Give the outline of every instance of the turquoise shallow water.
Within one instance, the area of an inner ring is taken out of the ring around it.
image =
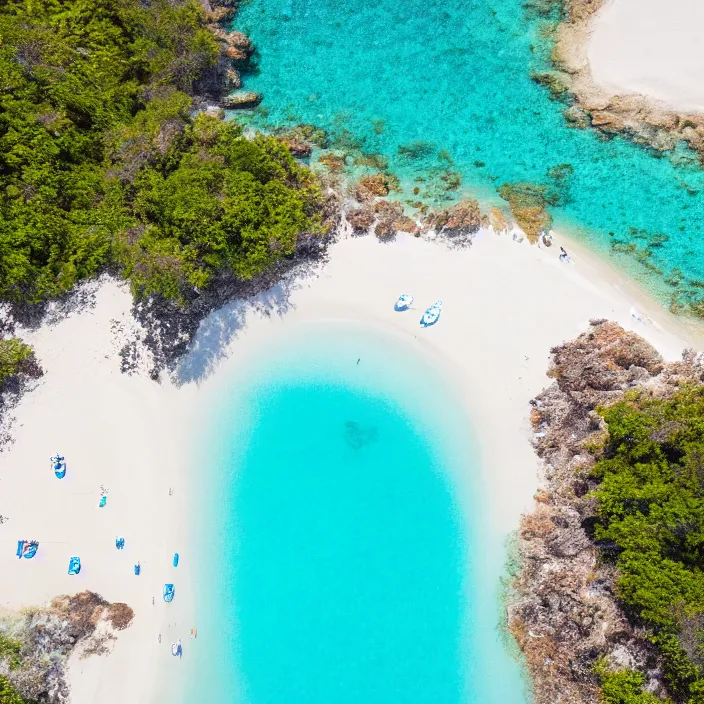
[[[530,80],[529,72],[546,68],[550,43],[540,31],[541,23],[528,18],[520,0],[360,0],[350,3],[339,0],[246,0],[234,24],[250,35],[258,49],[255,70],[245,77],[245,88],[263,92],[265,116],[256,117],[258,124],[283,125],[303,121],[330,129],[334,146],[387,156],[392,169],[431,200],[443,195],[441,177],[448,168],[461,175],[464,187],[483,197],[495,198],[496,187],[506,182],[532,182],[558,189],[564,202],[553,211],[559,225],[567,226],[599,250],[610,251],[614,243],[637,245],[641,264],[631,255],[618,255],[634,276],[648,276],[650,285],[671,277],[665,292],[698,295],[702,289],[681,279],[704,280],[702,228],[704,177],[696,159],[684,149],[662,158],[621,138],[606,140],[590,130],[570,129],[561,114],[564,106],[549,99],[547,91]],[[673,287],[672,269],[681,271],[680,284]]]
[[[198,641],[188,642],[182,665],[188,672],[183,701],[229,701],[247,704],[399,703],[418,704],[526,704],[519,666],[506,651],[499,629],[499,579],[505,557],[501,538],[487,529],[485,496],[467,416],[438,367],[403,343],[376,330],[333,323],[302,327],[271,342],[262,355],[239,366],[221,387],[204,442],[199,497],[196,578]]]

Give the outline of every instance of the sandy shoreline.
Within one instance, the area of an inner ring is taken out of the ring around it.
[[[616,95],[622,93],[640,93],[665,103],[677,110],[692,111],[704,111],[704,88],[700,79],[704,68],[704,56],[699,48],[699,41],[704,29],[704,5],[696,0],[676,0],[666,3],[655,0],[610,0],[596,13],[591,24],[592,34],[586,47],[593,77],[596,82]]]
[[[0,588],[0,606],[40,605],[59,594],[91,589],[111,601],[124,601],[135,609],[135,623],[118,637],[111,655],[71,662],[73,704],[133,702],[153,703],[153,686],[165,667],[174,666],[168,651],[169,641],[180,636],[186,642],[195,620],[189,564],[188,498],[189,460],[210,394],[222,381],[232,357],[276,333],[277,327],[329,319],[356,320],[391,329],[441,360],[467,400],[469,421],[480,443],[483,476],[493,529],[504,535],[516,527],[520,513],[530,506],[538,481],[538,463],[529,442],[528,401],[551,382],[545,375],[550,347],[577,336],[593,317],[613,319],[647,338],[667,359],[677,359],[684,347],[695,346],[700,334],[649,301],[595,257],[560,236],[549,250],[513,241],[510,236],[481,231],[469,250],[450,250],[443,244],[400,235],[394,243],[382,244],[372,238],[343,239],[331,248],[329,260],[317,276],[295,283],[285,315],[265,314],[278,299],[276,290],[259,298],[260,307],[236,302],[212,315],[203,325],[192,357],[184,361],[185,376],[199,381],[177,387],[166,381],[156,385],[145,376],[120,374],[118,353],[129,325],[130,296],[122,285],[110,280],[97,287],[95,307],[23,337],[34,345],[46,375],[15,409],[14,443],[0,455],[0,512],[11,519],[0,526],[0,572],[7,577]],[[422,331],[417,322],[423,306],[439,298],[446,304],[439,325]],[[19,538],[36,538],[42,543],[36,559],[17,561],[13,547]],[[54,479],[47,458],[58,450],[68,458],[68,472],[65,480]],[[393,312],[393,300],[403,291],[414,294],[418,310],[405,315]],[[84,567],[79,578],[66,575],[69,555],[80,554]],[[177,598],[167,607],[160,597],[166,581],[177,584]],[[560,242],[575,255],[573,265],[558,260]],[[109,489],[107,507],[97,508],[101,483]],[[118,553],[113,543],[117,534],[126,537],[126,549]],[[204,374],[205,361],[218,358],[212,373]],[[175,550],[183,557],[176,571],[170,564]],[[134,577],[131,565],[139,559],[143,575]],[[631,315],[634,308],[652,321],[640,322]],[[143,683],[137,695],[133,682]]]

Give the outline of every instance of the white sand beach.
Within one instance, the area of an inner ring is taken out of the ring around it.
[[[593,80],[614,94],[625,93],[640,93],[667,103],[672,108],[687,111],[704,111],[704,84],[701,79],[704,69],[704,54],[701,50],[701,38],[704,33],[704,4],[696,0],[672,0],[666,3],[659,0],[608,0],[592,20],[592,32],[587,49]]]
[[[695,345],[695,331],[644,297],[607,267],[558,236],[552,248],[540,248],[483,230],[468,250],[450,250],[445,245],[401,235],[392,243],[382,244],[371,237],[343,239],[331,248],[329,260],[317,276],[296,282],[286,315],[266,315],[260,308],[239,303],[223,308],[203,324],[199,355],[207,348],[218,352],[216,366],[206,378],[177,387],[163,379],[160,385],[144,375],[121,375],[118,353],[129,321],[130,297],[124,286],[108,279],[97,287],[95,307],[22,337],[33,344],[46,375],[15,409],[14,443],[0,453],[0,513],[10,518],[0,526],[0,606],[43,605],[56,595],[92,589],[111,601],[124,601],[135,609],[134,625],[120,634],[110,654],[71,661],[72,704],[153,704],[151,683],[169,658],[169,642],[179,636],[191,647],[187,634],[195,623],[188,547],[188,458],[210,394],[244,347],[265,343],[280,327],[313,320],[347,319],[385,326],[437,356],[467,399],[469,421],[478,438],[493,527],[504,534],[516,528],[521,512],[528,507],[539,481],[539,464],[530,445],[529,400],[551,382],[545,375],[551,347],[584,332],[590,318],[610,318],[646,337],[668,359],[678,358],[683,348]],[[421,330],[418,322],[424,303],[443,299],[443,314],[437,326]],[[40,540],[40,551],[34,560],[16,560],[14,547],[20,538]],[[419,311],[396,314],[392,305],[401,292],[413,293]],[[67,478],[58,481],[49,467],[49,457],[58,450],[68,461]],[[77,578],[66,575],[69,555],[81,555],[83,570]],[[178,585],[174,604],[164,604],[160,593],[166,581]],[[560,243],[575,257],[571,265],[558,260]],[[97,508],[101,484],[109,490],[106,508]],[[125,537],[125,550],[117,551],[114,542],[117,535]],[[139,559],[143,574],[134,577],[131,566]],[[182,562],[175,570],[170,561],[177,550]]]

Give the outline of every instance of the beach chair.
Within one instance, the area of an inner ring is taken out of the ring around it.
[[[163,595],[164,601],[168,603],[172,602],[175,594],[174,584],[164,584]]]
[[[81,562],[80,557],[76,556],[72,556],[69,561],[68,574],[71,575],[78,575],[81,570]]]
[[[134,572],[135,576],[139,576],[141,572],[141,567],[139,562],[134,565]]]
[[[117,549],[120,550],[124,549],[125,543],[125,539],[122,537],[117,537],[115,543]]]
[[[174,553],[173,560],[173,565],[174,567],[178,567],[179,561],[179,553]]]

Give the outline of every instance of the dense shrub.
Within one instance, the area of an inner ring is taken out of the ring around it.
[[[600,523],[595,536],[603,546],[615,548],[618,571],[618,594],[632,620],[648,628],[652,639],[665,657],[665,672],[674,695],[681,701],[700,701],[704,691],[704,513],[704,387],[682,389],[667,400],[635,397],[601,411],[608,425],[609,434],[604,458],[597,463],[593,474],[601,481],[596,493]]]
[[[70,290],[77,281],[94,275],[109,265],[121,265],[139,293],[156,291],[178,297],[186,286],[206,286],[214,269],[227,266],[240,277],[253,276],[277,258],[291,253],[296,234],[315,225],[309,218],[312,192],[300,170],[274,141],[262,137],[249,144],[235,126],[192,119],[190,113],[196,84],[217,64],[222,50],[207,27],[197,0],[10,0],[0,4],[0,299],[31,304]]]
[[[32,348],[17,338],[12,338],[8,339],[0,339],[0,391],[4,382],[11,377],[22,372],[26,364],[32,358]],[[2,651],[2,642],[0,639],[0,654]]]

